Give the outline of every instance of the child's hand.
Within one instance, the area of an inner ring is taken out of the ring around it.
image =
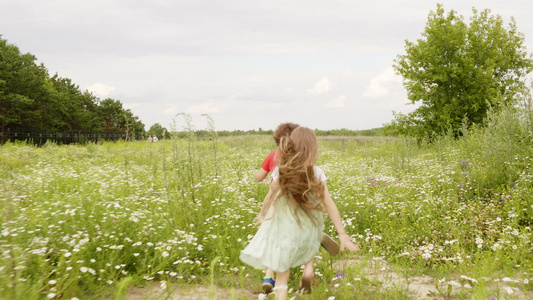
[[[254,219],[255,224],[254,222],[255,226],[256,225],[260,224],[263,220],[263,215],[262,217],[261,211]]]
[[[343,251],[346,249],[352,252],[355,252],[359,250],[359,249],[360,248],[353,243],[353,238],[347,234],[343,234],[339,236],[340,242],[340,250]]]

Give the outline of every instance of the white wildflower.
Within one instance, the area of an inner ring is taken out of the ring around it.
[[[505,292],[506,290],[507,294],[511,295],[515,293],[514,292],[512,288],[508,286],[506,287],[505,288]]]
[[[461,284],[457,282],[452,280],[453,281],[449,281],[449,285],[451,285],[457,287],[462,287],[462,286]]]

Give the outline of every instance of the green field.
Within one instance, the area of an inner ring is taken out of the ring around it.
[[[40,148],[24,144],[6,144],[0,148],[0,294],[1,299],[128,299],[133,288],[150,290],[144,299],[172,299],[174,293],[204,287],[208,297],[220,299],[260,298],[262,272],[242,264],[237,256],[258,228],[252,222],[268,189],[268,183],[256,183],[252,177],[275,144],[269,136],[222,137],[216,140],[172,139],[151,143],[145,141],[62,146],[48,144]],[[457,141],[446,137],[429,144],[403,139],[364,137],[319,137],[320,154],[319,163],[328,178],[328,187],[341,213],[346,229],[361,247],[361,251],[332,257],[322,250],[315,261],[316,280],[312,294],[295,297],[305,299],[509,299],[533,297],[532,214],[533,176],[530,171],[532,149],[513,142],[494,141],[487,133],[483,138],[469,135]],[[411,288],[415,278],[425,278],[432,294],[417,295]],[[290,288],[297,289],[300,273],[298,269],[291,274]],[[336,237],[332,223],[326,221],[326,231]],[[380,271],[392,278],[388,284],[377,275]],[[215,295],[221,289],[228,292],[222,297]]]

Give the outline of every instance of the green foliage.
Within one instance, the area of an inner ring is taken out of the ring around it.
[[[49,117],[49,122],[46,129],[53,130],[61,129],[78,130],[88,130],[101,131],[104,129],[104,125],[98,117],[97,111],[98,105],[98,99],[89,92],[81,92],[78,86],[73,83],[69,78],[60,78],[57,74],[48,79],[49,91],[49,102],[56,104],[49,108],[49,114],[53,117]],[[51,123],[56,122],[56,124]]]
[[[28,118],[35,117],[38,119],[42,116],[35,116],[32,107],[40,104],[34,102],[43,95],[45,91],[44,87],[46,70],[42,65],[40,66],[35,63],[36,58],[30,54],[21,54],[18,47],[9,44],[0,37],[0,122],[3,127],[8,124],[21,124],[28,121]]]
[[[462,123],[466,120],[468,126],[482,123],[491,107],[497,110],[504,105],[516,103],[518,97],[525,84],[525,77],[533,68],[533,60],[527,53],[523,35],[518,31],[513,18],[506,28],[500,15],[491,15],[490,10],[478,11],[473,8],[473,15],[468,24],[463,21],[463,17],[452,10],[446,14],[442,6],[438,3],[436,11],[431,11],[422,37],[415,42],[405,41],[406,54],[397,56],[394,66],[396,72],[403,77],[409,100],[414,104],[419,102],[419,107],[407,115],[396,113],[394,121],[386,126],[391,133],[412,135],[419,138],[430,137],[451,130],[456,137],[461,133]]]
[[[10,44],[0,36],[0,123],[3,131],[7,128],[23,127],[44,130],[84,130],[88,131],[115,130],[125,131],[129,133],[144,132],[144,124],[128,109],[124,109],[120,101],[108,98],[102,101],[87,91],[83,91],[68,78],[61,78],[57,74],[50,77],[44,65],[37,65],[35,56],[28,53],[22,54],[17,46]]]
[[[528,120],[523,116],[532,113],[524,108],[506,106],[498,111],[492,110],[488,112],[486,127],[475,126],[469,129],[464,129],[464,135],[459,141],[461,152],[465,158],[462,162],[465,175],[465,182],[469,183],[473,189],[470,193],[482,195],[493,192],[501,192],[507,190],[510,186],[514,190],[521,185],[531,186],[528,180],[530,164],[529,157],[533,157],[533,137]],[[528,198],[527,203],[533,204],[532,200]]]
[[[147,132],[148,135],[154,135],[158,137],[159,138],[170,138],[171,136],[169,131],[159,123],[154,123]]]

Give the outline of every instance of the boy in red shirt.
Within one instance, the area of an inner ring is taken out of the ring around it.
[[[276,166],[276,160],[275,155],[276,151],[274,151],[268,155],[266,159],[262,162],[261,168],[254,176],[255,179],[260,182],[264,180],[268,174],[274,170]],[[273,137],[275,141],[278,147],[280,142],[281,137],[286,136],[290,136],[293,130],[300,126],[298,124],[290,123],[283,123],[279,125],[274,133]]]

